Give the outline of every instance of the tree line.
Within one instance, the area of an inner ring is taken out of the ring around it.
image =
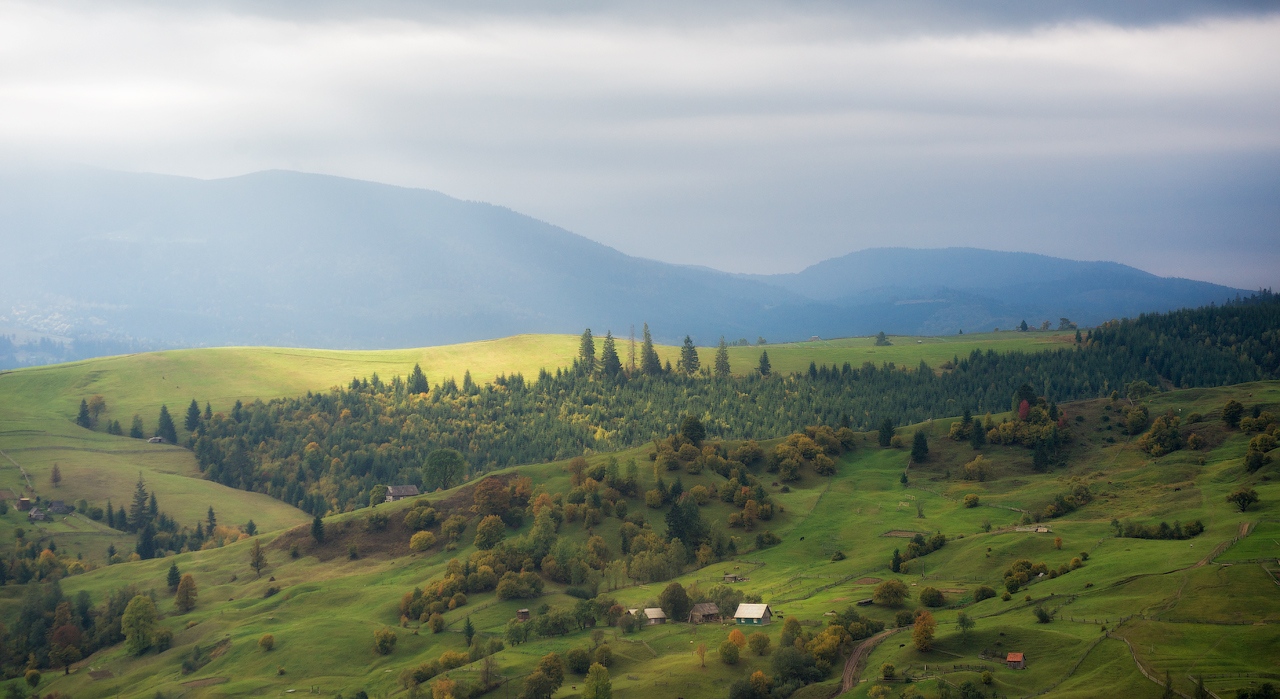
[[[808,371],[782,375],[757,369],[743,375],[732,375],[722,341],[713,367],[701,367],[694,344],[687,339],[676,366],[660,365],[647,331],[634,367],[623,361],[609,332],[599,359],[590,330],[582,335],[578,360],[568,369],[543,370],[534,382],[517,373],[480,384],[467,371],[460,385],[452,376],[433,384],[418,365],[407,378],[355,378],[346,386],[298,397],[235,405],[229,413],[200,412],[193,401],[188,442],[207,477],[230,486],[265,493],[315,514],[364,505],[379,484],[412,484],[429,489],[449,484],[434,481],[423,467],[431,453],[451,449],[462,457],[460,476],[517,464],[566,459],[587,452],[629,448],[677,431],[683,415],[698,416],[709,437],[737,440],[770,438],[797,432],[810,425],[829,425],[861,430],[919,422],[935,417],[1022,409],[1009,397],[1029,392],[1055,402],[1102,397],[1138,381],[1182,387],[1227,385],[1277,376],[1276,345],[1280,336],[1280,300],[1266,292],[1235,303],[1106,323],[1068,347],[1036,353],[976,351],[938,366],[812,365]],[[1012,442],[1023,442],[1022,435],[1000,435]]]

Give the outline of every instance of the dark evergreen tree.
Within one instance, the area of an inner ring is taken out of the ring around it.
[[[212,415],[211,404],[208,402],[206,402],[203,415],[203,420],[208,421],[212,419]]]
[[[610,331],[607,331],[606,337],[603,342],[601,358],[601,370],[604,375],[611,377],[616,377],[622,372],[622,365],[616,349],[616,343]]]
[[[141,472],[139,476],[128,512],[128,531],[137,533],[150,520],[148,503],[149,499]]]
[[[159,415],[156,435],[162,438],[167,442],[173,444],[177,443],[176,427],[170,415],[166,405],[162,405]]]
[[[731,371],[725,338],[721,336],[717,349],[714,362],[714,376],[718,378],[729,378]]]
[[[704,426],[700,419],[694,415],[685,415],[681,422],[679,433],[683,437],[688,440],[696,446],[700,446],[706,436],[706,431]]]
[[[428,393],[430,389],[427,378],[419,364],[415,363],[414,367],[407,381],[406,390],[411,394],[423,394]]]
[[[168,571],[167,579],[167,583],[171,593],[176,592],[178,586],[181,580],[181,575],[175,560],[171,565]]]
[[[771,365],[766,351],[762,351],[759,361],[758,368],[759,374],[763,377],[768,377],[771,373]]]
[[[129,434],[129,437],[137,439],[141,439],[145,438],[145,434],[142,420],[139,414],[134,414],[132,418],[131,427]]]
[[[155,530],[152,524],[148,522],[138,531],[138,539],[135,548],[136,552],[142,560],[148,560],[155,557],[156,553],[155,540]]]
[[[578,358],[578,362],[580,370],[589,375],[594,373],[597,367],[594,338],[589,327],[581,335]]]
[[[88,406],[87,401],[82,399],[76,420],[76,424],[86,429],[91,429],[91,417]]]
[[[927,438],[923,430],[917,430],[914,435],[911,453],[911,460],[915,463],[922,463],[927,459],[929,451],[928,447]]]
[[[185,429],[189,432],[194,433],[199,427],[201,423],[201,413],[197,402],[194,398],[189,405],[184,424]]]
[[[208,508],[206,517],[207,525],[209,533],[212,533],[217,523],[216,515],[214,510],[211,505]]]
[[[648,325],[646,322],[643,326],[643,339],[641,349],[641,360],[640,371],[643,375],[650,376],[655,376],[662,373],[661,363],[654,346]]]
[[[886,417],[882,422],[878,431],[878,442],[881,447],[889,447],[895,431],[894,425],[891,419]]]
[[[321,515],[317,514],[314,517],[311,527],[311,534],[314,541],[318,544],[323,544],[325,535],[324,524]]]
[[[986,444],[986,435],[987,429],[980,418],[974,421],[970,434],[970,445],[975,451],[980,449]]]
[[[677,370],[681,373],[687,376],[692,376],[698,373],[700,366],[700,360],[696,348],[693,343],[690,336],[686,335],[682,346],[677,364]]]

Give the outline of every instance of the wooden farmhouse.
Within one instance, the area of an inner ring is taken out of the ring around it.
[[[667,621],[667,616],[661,608],[646,608],[643,610],[643,614],[647,621],[647,625],[652,625],[665,624]]]
[[[734,615],[735,622],[738,624],[753,625],[767,625],[771,622],[772,612],[768,604],[749,604],[745,603],[739,605]]]
[[[721,619],[721,614],[718,606],[714,603],[701,603],[693,605],[691,610],[688,621],[694,624],[713,622],[719,622]]]
[[[396,486],[388,486],[386,494],[385,502],[389,503],[398,501],[408,497],[413,497],[420,494],[416,485],[398,485]]]

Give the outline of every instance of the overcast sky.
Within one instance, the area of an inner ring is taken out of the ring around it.
[[[14,162],[74,162],[115,169],[219,178],[269,168],[305,170],[438,190],[457,197],[502,204],[635,255],[744,272],[792,272],[822,259],[869,247],[963,245],[1124,262],[1150,271],[1251,288],[1280,284],[1280,4],[1215,2],[983,3],[788,3],[643,3],[643,9],[607,3],[468,2],[465,14],[416,2],[348,3],[162,2],[45,2],[0,2],[0,155]]]

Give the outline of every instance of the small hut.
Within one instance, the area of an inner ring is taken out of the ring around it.
[[[726,573],[723,577],[723,583],[735,583],[743,581],[747,579],[733,573]]]
[[[721,618],[720,610],[715,603],[701,603],[693,605],[689,617],[689,623],[697,624],[711,622],[719,622]]]
[[[531,616],[530,610],[526,608],[522,608],[517,610],[516,619],[521,622],[530,620]]]
[[[47,519],[46,513],[38,508],[32,508],[28,514],[28,518],[29,522],[44,521]]]
[[[1017,670],[1026,669],[1024,652],[1010,652],[1007,656],[1006,662],[1009,669],[1013,669]]]
[[[398,501],[408,497],[413,497],[420,494],[416,485],[398,485],[387,487],[385,502],[389,503]]]
[[[734,615],[736,624],[755,625],[767,625],[771,622],[772,612],[768,604],[750,604],[744,603],[739,605]]]
[[[652,625],[665,624],[667,621],[667,616],[661,608],[644,608],[643,614],[647,621],[647,625]]]

